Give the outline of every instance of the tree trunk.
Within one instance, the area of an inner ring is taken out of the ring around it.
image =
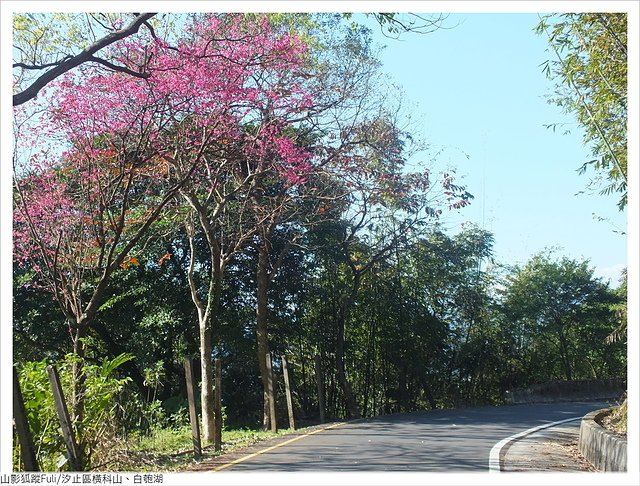
[[[208,443],[214,443],[215,435],[214,396],[214,369],[212,355],[212,330],[210,318],[199,322],[200,350],[201,372],[201,395],[202,417],[202,433],[204,441]]]
[[[422,384],[423,390],[426,396],[429,403],[431,409],[434,410],[438,407],[432,393],[431,388],[431,387],[426,376],[422,376]]]
[[[370,395],[375,395],[375,390],[372,384],[372,375],[375,371],[374,355],[375,323],[375,318],[372,314],[369,319],[369,324],[367,346],[365,356],[366,361],[365,364],[364,378],[365,378],[363,389],[363,416],[365,417],[369,416],[369,407]]]
[[[206,304],[205,321],[200,323],[201,355],[201,375],[202,380],[201,391],[202,415],[202,425],[204,440],[209,443],[214,443],[216,435],[215,406],[214,381],[215,380],[213,350],[213,332],[218,320],[222,288],[222,283],[225,266],[217,252],[212,247],[211,252],[211,260],[212,266]]]
[[[569,382],[573,379],[572,374],[572,370],[571,365],[569,359],[568,345],[567,340],[564,334],[560,331],[558,333],[560,348],[561,358],[563,365],[565,373],[566,378]]]
[[[398,393],[398,400],[401,410],[401,411],[405,412],[409,410],[408,401],[407,378],[407,373],[408,371],[406,362],[403,359],[400,364],[399,368]]]
[[[263,389],[263,426],[264,430],[268,430],[275,425],[275,417],[270,417],[270,402],[272,399],[275,405],[275,397],[269,395],[269,371],[266,363],[267,353],[269,352],[268,333],[268,297],[269,277],[268,268],[269,258],[268,249],[265,242],[261,242],[258,251],[258,262],[256,274],[257,290],[256,326],[257,348],[257,355]]]
[[[299,327],[299,350],[301,362],[301,375],[302,373],[300,390],[302,398],[302,404],[305,416],[309,414],[309,407],[307,391],[307,387],[306,362],[304,348],[304,340],[302,334],[301,327]]]
[[[78,360],[73,363],[72,370],[73,380],[72,415],[71,420],[76,425],[84,419],[84,411],[86,388],[86,377],[84,370],[85,347],[82,340],[86,335],[86,324],[79,324],[74,332],[73,338],[73,351]]]
[[[185,226],[189,240],[190,257],[187,275],[191,296],[197,310],[200,345],[201,389],[202,424],[202,437],[205,442],[212,444],[215,440],[215,425],[214,364],[212,353],[214,325],[217,321],[224,269],[224,264],[216,241],[213,234],[213,230],[201,208],[197,212],[197,213],[209,247],[209,259],[211,266],[205,300],[199,297],[197,284],[194,277],[194,270],[196,262],[196,247],[194,239],[194,228],[188,222]],[[193,203],[194,208],[200,208],[194,200],[186,199]]]
[[[360,412],[354,396],[353,394],[351,385],[346,376],[345,363],[345,343],[344,339],[345,329],[345,316],[343,311],[338,320],[338,329],[336,347],[336,377],[342,390],[346,404],[348,418],[360,418]]]
[[[88,327],[88,321],[83,321],[78,324],[72,337],[74,354],[77,359],[72,366],[73,385],[72,390],[72,414],[71,421],[75,431],[76,441],[79,449],[78,453],[79,455],[78,459],[81,469],[84,467],[86,454],[86,440],[82,433],[82,429],[79,425],[84,420],[85,414],[86,380],[86,375],[84,369],[85,347],[83,339],[86,335]]]

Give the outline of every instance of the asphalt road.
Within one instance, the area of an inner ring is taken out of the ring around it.
[[[368,420],[346,423],[269,449],[265,446],[266,451],[238,459],[232,464],[223,466],[222,471],[269,471],[273,472],[296,471],[400,471],[445,472],[479,472],[488,470],[489,457],[492,447],[505,438],[537,426],[584,415],[589,412],[610,405],[604,402],[574,402],[566,403],[519,405],[419,412],[391,415]]]

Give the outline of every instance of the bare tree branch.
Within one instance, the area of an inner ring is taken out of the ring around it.
[[[148,73],[134,71],[124,66],[116,65],[106,60],[92,56],[87,61],[95,62],[103,65],[114,71],[122,72],[132,76],[141,78],[145,79],[149,77]]]
[[[56,78],[83,63],[89,61],[98,61],[93,55],[103,48],[131,35],[137,33],[141,25],[157,14],[155,13],[141,13],[131,23],[124,28],[109,34],[95,42],[73,57],[64,59],[51,70],[44,73],[31,84],[31,85],[21,92],[13,95],[13,106],[18,106],[36,97],[39,91]],[[125,67],[116,70],[125,71]],[[136,74],[140,77],[140,72]]]

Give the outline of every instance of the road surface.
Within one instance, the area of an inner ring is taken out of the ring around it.
[[[489,470],[489,459],[492,448],[506,438],[532,428],[585,415],[591,411],[609,406],[607,402],[572,402],[566,403],[519,405],[405,413],[337,425],[308,435],[299,435],[275,445],[266,445],[250,454],[234,458],[226,463],[212,466],[212,470],[240,472],[248,471],[275,472],[297,471],[301,472],[322,471],[390,471],[454,472],[481,472]]]

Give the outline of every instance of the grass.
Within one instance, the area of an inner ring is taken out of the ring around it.
[[[103,453],[102,460],[97,460],[95,470],[104,471],[157,472],[174,472],[182,470],[199,462],[195,460],[192,453],[193,447],[191,430],[190,425],[178,428],[154,429],[149,434],[132,436],[126,441],[122,440],[117,444],[111,444],[111,448]],[[222,451],[217,452],[213,450],[213,445],[202,445],[203,460],[214,457],[219,455],[291,432],[289,429],[282,429],[276,433],[247,429],[238,429],[234,430],[223,430],[222,437]]]
[[[613,410],[610,415],[611,423],[614,430],[618,433],[623,434],[627,434],[627,400],[624,400],[623,404]]]

